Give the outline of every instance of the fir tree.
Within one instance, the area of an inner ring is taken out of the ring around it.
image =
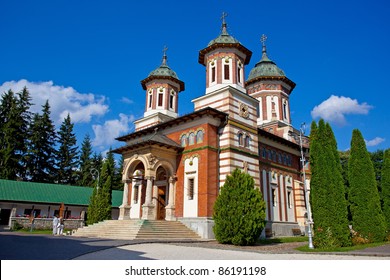
[[[311,182],[310,202],[312,207],[312,213],[314,224],[314,235],[313,242],[315,247],[321,248],[346,246],[350,245],[350,238],[348,226],[347,211],[347,206],[345,198],[345,190],[343,184],[342,171],[337,150],[337,144],[332,131],[331,126],[320,119],[318,126],[314,121],[312,124],[310,138],[310,162],[312,175]]]
[[[48,101],[43,106],[42,115],[35,114],[31,125],[31,136],[27,161],[27,166],[29,174],[30,180],[34,182],[54,182],[55,176],[55,163],[54,159],[55,153],[56,134],[54,125],[50,117],[50,107]]]
[[[390,238],[390,183],[390,149],[388,149],[384,151],[383,156],[383,165],[381,175],[381,186],[382,186],[381,190],[382,208],[385,219],[386,225],[387,234]]]
[[[2,96],[0,108],[0,154],[1,158],[0,163],[0,177],[6,179],[14,180],[18,178],[23,178],[25,175],[23,163],[23,160],[27,151],[28,128],[31,117],[30,113],[28,111],[31,105],[29,93],[25,87],[23,90],[16,95],[10,90]]]
[[[380,204],[379,194],[377,189],[373,164],[367,151],[365,142],[361,133],[358,129],[353,130],[351,145],[351,151],[349,163],[349,179],[350,189],[348,198],[349,198],[353,229],[369,242],[376,242],[383,241],[385,237],[385,219]]]
[[[213,218],[215,223],[213,230],[216,238],[220,243],[231,243],[235,245],[251,245],[256,242],[265,226],[265,203],[259,190],[254,188],[254,181],[251,176],[236,169],[231,175],[227,176],[225,183],[221,190],[220,194],[215,201]]]
[[[77,184],[81,186],[88,186],[92,187],[94,181],[92,177],[91,171],[92,165],[92,144],[90,138],[91,137],[87,134],[84,138],[81,149],[80,162],[80,167],[78,179],[78,183]]]
[[[78,158],[77,143],[76,137],[73,131],[73,125],[71,121],[69,113],[62,123],[60,129],[58,133],[58,139],[59,147],[56,153],[57,175],[57,182],[61,184],[67,184],[74,185],[76,181],[76,168],[78,164]]]

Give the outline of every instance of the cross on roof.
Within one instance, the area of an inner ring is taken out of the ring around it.
[[[221,19],[224,24],[225,22],[225,18],[229,15],[227,13],[223,12],[222,13]]]
[[[163,55],[166,56],[166,51],[169,49],[165,46],[164,45],[163,51]]]
[[[263,33],[260,40],[263,46],[265,46],[265,43],[267,39],[267,36],[264,34]]]

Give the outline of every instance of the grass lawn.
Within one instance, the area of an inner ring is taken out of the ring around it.
[[[386,244],[390,244],[390,242],[380,242],[376,243],[373,243],[357,245],[349,247],[331,248],[315,249],[317,248],[312,249],[308,248],[308,245],[306,245],[296,248],[296,250],[298,250],[302,252],[346,252],[350,251],[359,250],[372,247],[376,247],[381,246]]]
[[[30,231],[30,229],[23,228],[23,229],[14,230],[14,232],[17,232],[29,234],[46,234],[51,235],[53,231],[51,230],[53,229],[33,229],[33,231]],[[63,232],[66,233],[66,231],[69,231],[69,229],[64,229]]]

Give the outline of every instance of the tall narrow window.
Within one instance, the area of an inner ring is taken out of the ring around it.
[[[292,194],[290,190],[288,190],[287,193],[288,208],[290,208],[291,210],[292,206]]]
[[[250,138],[247,134],[245,137],[245,141],[244,145],[247,149],[248,148],[250,147]]]
[[[229,64],[225,64],[224,67],[224,78],[225,80],[229,80],[230,78],[230,69]]]
[[[244,142],[243,144],[244,139],[243,138],[243,134],[242,133],[238,133],[238,144],[239,146],[243,146]]]
[[[187,195],[189,200],[193,200],[194,196],[194,178],[189,178],[188,180],[188,184]]]
[[[163,93],[160,92],[158,96],[158,106],[161,107],[163,106]]]
[[[195,135],[192,131],[189,135],[189,140],[188,141],[189,145],[193,145],[195,142]]]
[[[174,108],[174,92],[171,92],[169,102],[169,108],[172,109]]]
[[[216,72],[215,65],[212,65],[211,68],[211,82],[214,83],[216,79]]]
[[[286,119],[287,119],[287,103],[285,100],[283,103],[283,118]]]
[[[203,141],[203,131],[201,130],[199,130],[196,135],[196,143],[202,143]]]
[[[148,97],[148,108],[151,108],[152,106],[152,92],[149,92]]]
[[[271,196],[272,202],[272,206],[276,206],[276,189],[272,189],[272,198]]]
[[[242,68],[239,64],[237,74],[237,79],[238,83],[242,83],[241,82]]]

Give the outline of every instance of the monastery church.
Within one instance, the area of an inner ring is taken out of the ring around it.
[[[302,179],[302,168],[300,160],[301,153],[299,141],[295,140],[294,135],[299,135],[299,130],[292,128],[291,121],[289,97],[295,85],[275,63],[269,59],[266,48],[266,36],[262,36],[262,56],[245,81],[246,67],[253,53],[227,32],[227,25],[223,17],[221,34],[199,52],[199,63],[205,67],[206,88],[204,95],[192,100],[195,109],[192,113],[182,116],[178,116],[178,100],[180,92],[185,91],[185,84],[167,64],[167,58],[165,49],[161,65],[140,82],[145,92],[145,107],[143,117],[134,122],[135,132],[116,139],[124,144],[113,152],[123,155],[123,178],[124,186],[123,199],[119,214],[119,220],[134,219],[180,221],[204,238],[214,238],[212,217],[214,203],[228,175],[237,168],[251,175],[254,179],[256,188],[260,189],[266,202],[266,230],[262,233],[268,236],[290,236],[297,229],[305,232],[305,216],[306,212],[304,186]],[[304,137],[304,147],[307,151],[308,138]]]

